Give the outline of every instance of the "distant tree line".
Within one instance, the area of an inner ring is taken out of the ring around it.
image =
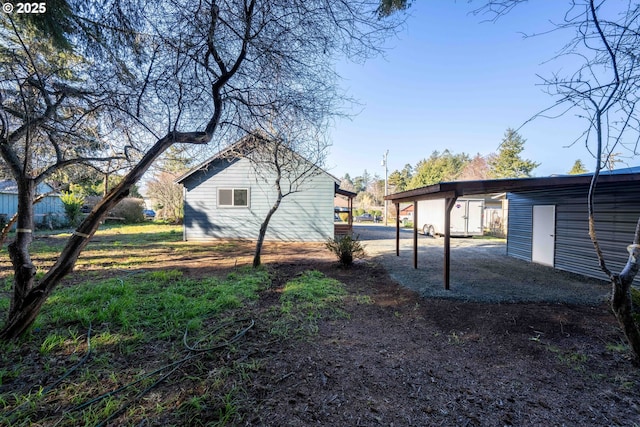
[[[514,129],[508,128],[505,133],[497,152],[484,155],[478,153],[473,157],[467,153],[454,153],[447,149],[443,151],[433,151],[430,156],[418,161],[415,165],[407,164],[400,170],[395,170],[388,175],[389,194],[431,185],[441,182],[510,178],[520,178],[531,177],[533,172],[540,164],[522,157],[526,140]],[[384,202],[384,180],[377,175],[371,175],[366,169],[363,174],[352,178],[347,172],[342,179],[341,187],[358,194],[355,206],[360,209],[365,209],[372,206],[382,206]],[[588,172],[581,160],[577,160],[568,174],[579,174]]]

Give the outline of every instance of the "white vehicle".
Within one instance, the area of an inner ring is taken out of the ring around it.
[[[450,235],[460,237],[483,235],[483,223],[484,199],[466,199],[458,198],[451,211],[450,222]],[[435,237],[444,235],[445,209],[445,199],[435,199],[433,200],[418,201],[417,218],[417,227],[426,235]]]

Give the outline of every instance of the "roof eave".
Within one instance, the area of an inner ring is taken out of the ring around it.
[[[530,178],[497,179],[491,180],[461,181],[445,182],[385,196],[385,200],[389,200],[395,203],[436,198],[454,197],[503,192],[529,191],[576,185],[589,185],[592,179],[592,175],[570,175],[562,176]],[[599,183],[631,182],[640,181],[640,174],[636,173],[622,174],[600,175],[598,179]]]

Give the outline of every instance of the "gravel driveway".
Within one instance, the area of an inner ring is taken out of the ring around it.
[[[450,290],[444,290],[443,278],[444,240],[419,235],[418,246],[418,269],[413,269],[413,230],[401,230],[400,243],[400,256],[395,256],[395,227],[379,225],[354,225],[354,232],[364,244],[368,259],[381,264],[395,281],[427,297],[497,303],[536,302],[597,305],[605,301],[610,290],[607,282],[593,279],[516,259],[506,255],[506,245],[504,240],[490,239],[451,238],[451,267]]]

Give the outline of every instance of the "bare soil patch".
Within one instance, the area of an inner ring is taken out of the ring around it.
[[[245,389],[244,413],[237,421],[239,425],[289,426],[383,425],[408,426],[441,425],[482,426],[527,425],[637,425],[640,420],[640,374],[630,361],[623,345],[624,339],[606,304],[594,306],[540,303],[496,304],[425,298],[393,281],[381,265],[370,260],[359,261],[349,269],[341,268],[321,245],[297,244],[270,244],[265,249],[265,258],[277,279],[275,288],[265,291],[254,311],[258,319],[277,303],[280,286],[304,270],[315,269],[344,283],[349,293],[344,307],[347,317],[320,319],[317,334],[305,339],[272,341],[268,331],[258,325],[243,344],[264,355],[262,367]],[[193,274],[206,274],[206,269],[193,265]]]
[[[635,425],[640,423],[640,375],[619,346],[623,338],[607,306],[572,306],[557,304],[489,304],[423,298],[393,282],[380,266],[364,261],[349,269],[337,268],[334,262],[318,262],[311,266],[345,283],[350,294],[345,307],[349,318],[321,320],[318,334],[308,340],[274,343],[263,369],[247,390],[251,411],[243,421],[248,425],[296,426],[317,425],[378,425],[413,426],[436,425],[483,426],[525,425]],[[295,275],[301,266],[279,263],[272,266],[285,276]]]

